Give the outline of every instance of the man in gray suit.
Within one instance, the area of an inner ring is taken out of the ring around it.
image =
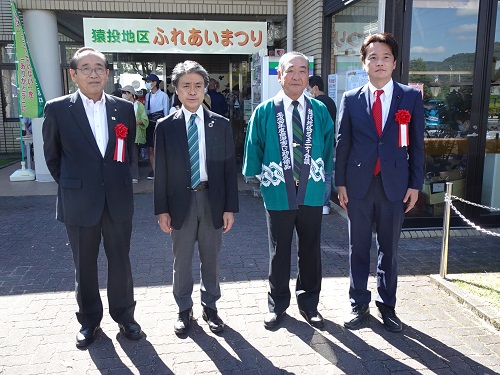
[[[175,334],[184,334],[188,332],[193,314],[192,308],[193,304],[191,296],[193,288],[192,261],[195,243],[197,242],[201,264],[201,303],[203,307],[203,317],[212,332],[221,332],[225,327],[217,312],[216,303],[220,296],[218,255],[221,249],[222,233],[227,233],[232,227],[234,220],[234,213],[238,211],[238,197],[235,153],[230,121],[225,118],[203,108],[202,104],[209,81],[208,73],[201,65],[193,61],[186,61],[176,65],[172,72],[172,83],[183,106],[179,110],[158,122],[156,127],[155,158],[154,205],[160,227],[164,232],[171,234],[174,260],[173,271],[173,289],[174,297],[179,309],[178,318],[174,326]]]
[[[108,77],[107,60],[103,54],[91,48],[85,47],[77,50],[70,62],[71,79],[78,85],[78,90],[73,94],[50,100],[45,106],[43,127],[44,151],[47,166],[53,178],[58,184],[57,219],[65,223],[75,262],[76,295],[79,308],[77,318],[81,326],[76,338],[76,347],[85,347],[93,341],[103,316],[103,307],[99,292],[97,261],[102,234],[108,262],[108,278],[107,291],[110,315],[118,323],[120,331],[129,339],[141,338],[141,327],[134,320],[135,303],[133,293],[133,283],[129,256],[133,210],[133,194],[130,167],[130,156],[135,150],[135,117],[132,103],[109,95],[103,92]]]

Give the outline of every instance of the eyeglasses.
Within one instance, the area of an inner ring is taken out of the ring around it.
[[[107,69],[104,67],[100,67],[94,68],[87,67],[80,69],[81,68],[76,68],[76,70],[80,70],[84,75],[88,76],[92,74],[93,71],[99,75],[103,75],[106,74]]]

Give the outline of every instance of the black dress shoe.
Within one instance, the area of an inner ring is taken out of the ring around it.
[[[368,317],[370,315],[369,310],[369,306],[364,304],[353,304],[351,312],[347,316],[344,321],[344,327],[351,329],[355,329],[359,327]]]
[[[183,311],[178,314],[178,320],[175,322],[174,327],[174,332],[179,335],[184,334],[188,332],[190,327],[190,320],[192,320],[193,316],[192,308]]]
[[[204,307],[202,316],[204,320],[208,323],[210,330],[215,333],[221,332],[223,331],[225,326],[223,321],[220,318],[217,313],[217,311],[207,307]]]
[[[378,306],[379,312],[379,316],[382,318],[384,326],[386,329],[392,332],[401,332],[403,327],[402,323],[398,317],[396,316],[394,308],[386,305],[380,304]]]
[[[85,347],[89,345],[94,341],[96,334],[96,333],[100,328],[100,326],[97,326],[93,327],[82,327],[76,336],[76,347],[80,348]]]
[[[274,328],[278,326],[285,315],[285,312],[280,313],[278,314],[274,312],[270,312],[265,316],[264,323],[265,328],[270,329]]]
[[[134,322],[129,322],[122,324],[118,324],[121,333],[127,338],[133,340],[137,340],[141,338],[142,336],[142,331],[140,326],[137,322],[133,321]]]
[[[308,323],[312,326],[316,328],[322,328],[324,324],[324,320],[321,314],[317,311],[309,311],[299,310],[300,313]]]

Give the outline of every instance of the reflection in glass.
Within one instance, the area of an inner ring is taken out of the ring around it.
[[[497,23],[495,26],[495,34],[492,76],[491,81],[486,138],[485,160],[484,165],[481,203],[486,206],[491,207],[500,208],[500,112],[500,32],[499,21],[500,11],[497,10]],[[485,211],[486,214],[494,213],[498,214],[498,211]]]
[[[425,109],[425,176],[422,200],[413,214],[419,216],[442,216],[444,194],[432,190],[437,184],[443,181],[453,181],[454,185],[453,195],[464,196],[467,159],[467,134],[472,131],[470,124],[472,97],[472,85],[475,57],[478,10],[478,1],[423,1],[415,0],[412,17],[409,85],[413,85],[422,91]]]

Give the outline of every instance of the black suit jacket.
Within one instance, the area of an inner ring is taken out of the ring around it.
[[[188,210],[192,193],[190,188],[191,176],[185,117],[182,110],[179,110],[158,122],[155,133],[155,165],[154,198],[155,214],[169,213],[172,220],[172,227],[177,230],[181,228]],[[223,224],[223,212],[238,212],[238,194],[234,143],[230,123],[226,118],[204,109],[204,120],[206,155],[206,162],[209,187],[208,191],[214,228],[219,229]]]
[[[44,111],[44,119],[42,131],[44,143],[44,152],[47,166],[53,178],[58,184],[57,219],[70,225],[85,226],[95,225],[100,219],[106,202],[113,220],[118,221],[132,220],[133,210],[133,193],[129,154],[135,150],[135,117],[132,103],[109,95],[105,94],[107,119],[109,138],[104,158],[99,150],[93,134],[79,92],[73,94],[57,98],[46,103]],[[126,149],[124,162],[113,161],[116,143],[115,126],[120,123],[124,124],[128,129],[125,145]]]

